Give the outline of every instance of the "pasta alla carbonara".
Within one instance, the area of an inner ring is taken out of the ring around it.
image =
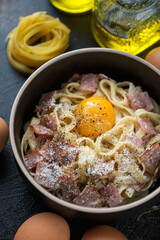
[[[70,31],[68,27],[62,23],[59,19],[46,14],[46,12],[36,12],[34,14],[20,18],[20,21],[17,27],[10,32],[7,37],[8,43],[7,48],[7,52],[8,58],[13,67],[19,71],[22,72],[31,74],[35,70],[44,63],[58,55],[62,53],[68,48],[69,36]]]
[[[21,143],[21,150],[26,167],[38,183],[56,196],[66,201],[79,205],[87,207],[114,207],[134,201],[146,195],[150,187],[153,186],[158,177],[160,168],[160,110],[159,106],[140,86],[136,86],[130,82],[117,82],[102,74],[90,74],[75,74],[63,85],[61,90],[51,91],[42,95],[35,109],[36,114],[24,127],[24,134]]]

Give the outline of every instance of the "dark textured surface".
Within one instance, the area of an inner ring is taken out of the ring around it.
[[[70,16],[62,13],[53,8],[48,0],[0,0],[0,117],[4,118],[9,125],[9,120],[11,108],[16,95],[20,88],[27,78],[28,76],[17,72],[16,70],[12,68],[7,59],[5,38],[10,31],[17,25],[19,17],[31,14],[37,11],[47,11],[48,14],[59,17],[61,21],[68,25],[71,29],[70,42],[70,46],[68,50],[71,50],[86,47],[93,47],[97,45],[92,36],[90,28],[90,13],[82,16]],[[17,166],[14,159],[10,144],[9,142],[2,153],[0,153],[0,240],[12,240],[19,226],[29,217],[37,213],[49,210],[44,204],[31,193],[26,183],[23,179]],[[134,219],[129,220],[123,223],[117,223],[113,225],[125,234],[129,240],[156,240],[160,239],[160,202],[148,211]],[[71,235],[73,240],[79,240],[86,229],[93,225],[90,223],[86,223],[73,220],[68,220],[71,228]]]

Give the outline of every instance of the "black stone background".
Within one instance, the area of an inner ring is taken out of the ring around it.
[[[71,30],[69,47],[68,51],[80,48],[89,47],[99,47],[93,38],[90,27],[91,14],[89,13],[80,16],[74,16],[68,15],[57,10],[52,6],[48,0],[0,0],[0,116],[9,124],[10,111],[14,100],[20,88],[27,78],[28,76],[20,73],[13,69],[8,61],[6,50],[6,44],[5,39],[8,33],[15,27],[16,27],[19,21],[19,17],[29,15],[37,11],[45,11],[52,16],[59,17],[61,21],[65,23]],[[37,213],[45,211],[50,211],[41,200],[36,198],[30,191],[25,181],[24,181],[16,164],[14,159],[9,140],[8,144],[2,153],[0,153],[0,240],[12,240],[19,226],[28,218]],[[135,218],[122,223],[111,224],[121,231],[127,236],[129,240],[156,240],[160,239],[160,202],[148,211]],[[79,240],[84,233],[93,224],[89,222],[85,223],[82,221],[68,220],[71,230],[71,240]]]

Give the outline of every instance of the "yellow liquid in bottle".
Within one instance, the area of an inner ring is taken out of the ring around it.
[[[50,0],[51,4],[60,10],[64,11],[65,12],[74,14],[79,13],[87,12],[87,11],[91,10],[92,4],[92,0]]]
[[[102,47],[106,47],[120,50],[134,54],[138,54],[146,49],[155,43],[160,40],[160,16],[154,10],[148,20],[146,16],[139,21],[134,22],[133,16],[136,14],[136,10],[131,17],[131,15],[128,18],[133,20],[131,22],[123,20],[117,17],[118,21],[116,26],[115,22],[116,22],[115,18],[109,18],[110,21],[108,25],[105,25],[107,21],[105,22],[103,17],[101,13],[97,15],[93,12],[92,19],[92,32],[94,37],[98,44]],[[110,15],[111,13],[111,7],[110,9]],[[103,10],[105,9],[107,8],[103,8]],[[126,15],[127,9],[125,13]],[[151,13],[151,11],[148,12]],[[140,17],[140,13],[139,14]]]

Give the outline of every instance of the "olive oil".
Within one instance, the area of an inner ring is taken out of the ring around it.
[[[92,17],[92,32],[94,37],[98,44],[102,47],[106,47],[120,50],[128,52],[136,55],[137,54],[143,51],[152,45],[160,39],[160,1],[144,0],[139,0],[135,5],[136,1],[118,0],[109,1],[99,0],[95,0],[93,12]]]
[[[51,0],[49,1],[53,4],[52,5],[61,10],[65,12],[74,14],[79,13],[87,12],[87,11],[91,10],[92,4],[92,0]]]

